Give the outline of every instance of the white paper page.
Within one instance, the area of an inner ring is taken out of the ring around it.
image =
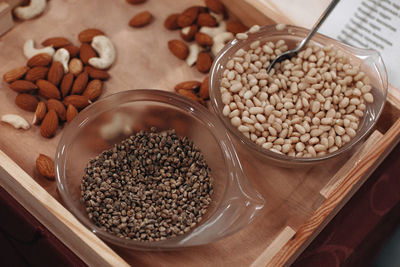
[[[383,59],[387,70],[389,83],[400,89],[400,0],[341,0],[318,31],[326,35],[356,47],[369,48],[379,51]]]

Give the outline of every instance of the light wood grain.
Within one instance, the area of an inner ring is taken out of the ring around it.
[[[270,8],[267,8],[264,4],[259,1],[249,0],[221,0],[228,8],[231,13],[241,19],[239,20],[248,26],[257,25],[265,25],[274,24],[277,22],[270,16],[266,15],[266,10],[270,10]],[[288,23],[289,25],[289,20],[284,20],[286,21],[281,23]]]
[[[0,149],[0,185],[4,188],[33,215],[41,222],[78,256],[89,265],[96,266],[129,266],[125,261],[100,240],[91,232],[81,224],[77,220],[74,216],[70,213],[46,191],[38,184],[6,155]]]
[[[334,190],[335,191],[340,186],[347,175],[355,166],[361,162],[368,153],[375,149],[375,145],[378,140],[382,138],[383,134],[376,130],[371,135],[362,145],[357,151],[345,164],[332,178],[322,189],[320,193],[324,198],[328,198]]]
[[[291,228],[287,226],[282,231],[273,241],[261,255],[252,263],[250,267],[260,267],[265,266],[266,263],[270,261],[275,254],[295,235],[295,231]]]
[[[301,5],[290,0],[222,0],[229,8],[232,12],[249,25],[257,24],[260,25],[271,24],[270,21],[274,21],[276,23],[280,23],[299,26],[307,28],[311,28],[316,21],[316,20],[330,2],[330,0],[312,0],[302,1]],[[268,20],[264,19],[268,17]]]

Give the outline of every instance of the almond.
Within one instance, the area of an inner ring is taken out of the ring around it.
[[[215,13],[220,14],[224,13],[225,12],[225,8],[223,4],[218,0],[205,0],[205,4],[209,9],[210,10]]]
[[[15,68],[7,72],[3,75],[3,78],[5,82],[10,83],[20,79],[26,74],[29,69],[30,68],[26,66],[22,66],[22,67]]]
[[[195,91],[198,90],[201,85],[201,83],[197,81],[184,81],[186,82],[182,82],[176,85],[174,89],[176,90],[174,91],[183,90],[191,90]]]
[[[104,32],[98,29],[92,28],[88,28],[90,29],[86,29],[79,33],[78,38],[80,42],[85,43],[89,43],[92,41],[93,37],[100,35],[105,35]]]
[[[69,68],[69,72],[76,76],[83,71],[83,64],[81,60],[77,58],[74,58],[70,60],[68,68]]]
[[[191,25],[196,21],[199,11],[199,7],[195,6],[194,6],[187,8],[185,11],[180,14],[177,20],[177,23],[179,27],[183,28]]]
[[[110,76],[107,71],[98,69],[90,66],[85,66],[84,71],[88,73],[88,74],[91,79],[107,80],[111,77]]]
[[[46,66],[50,65],[50,64],[52,61],[52,56],[46,53],[42,53],[34,56],[28,60],[27,64],[29,67]]]
[[[164,22],[164,27],[169,30],[176,30],[180,28],[177,22],[177,20],[180,14],[172,14],[168,16]]]
[[[44,137],[46,138],[50,138],[54,136],[56,133],[58,126],[58,117],[56,111],[53,109],[52,109],[48,111],[43,120],[41,124],[40,130],[40,134]]]
[[[47,112],[46,104],[42,101],[40,102],[39,102],[36,108],[35,114],[33,119],[32,124],[37,125],[42,121],[45,116]]]
[[[64,70],[62,64],[58,61],[54,61],[51,66],[48,72],[47,79],[48,81],[52,83],[56,86],[58,86],[63,77],[64,73]]]
[[[191,90],[180,89],[176,92],[181,95],[186,97],[194,101],[204,105],[205,104],[204,100],[200,98]]]
[[[88,98],[89,97],[78,95],[72,95],[65,97],[63,101],[64,105],[68,106],[69,104],[73,105],[76,109],[82,109],[87,106],[91,103]]]
[[[82,43],[82,44],[80,47],[79,56],[83,63],[88,64],[88,60],[93,57],[96,57],[97,55],[95,51],[91,46],[90,44],[86,43]]]
[[[180,33],[181,37],[186,41],[189,42],[193,41],[195,35],[198,30],[198,26],[194,24],[194,25],[189,26],[182,29]],[[188,27],[188,31],[187,29]]]
[[[22,93],[24,94],[19,94],[16,96],[15,103],[18,107],[24,110],[32,112],[35,112],[38,104],[39,102],[37,98],[35,96],[28,94]]]
[[[85,72],[81,73],[76,77],[76,78],[74,82],[71,90],[71,94],[81,94],[86,87],[88,82],[88,74]]]
[[[56,49],[63,47],[64,47],[71,44],[71,42],[67,39],[63,37],[51,37],[53,38],[49,38],[42,42],[42,45],[45,46],[51,46]]]
[[[213,27],[217,26],[217,22],[215,18],[209,14],[207,13],[202,13],[198,15],[197,22],[195,23],[201,27],[205,26],[208,27]]]
[[[212,46],[213,44],[213,40],[209,35],[204,33],[198,32],[197,34],[196,32],[195,38],[196,42],[201,46],[205,47]]]
[[[34,82],[39,79],[45,79],[48,73],[49,69],[48,67],[44,67],[38,66],[39,67],[34,67],[28,71],[26,75],[25,76],[25,80],[27,81]]]
[[[129,25],[136,28],[143,27],[149,24],[151,21],[153,17],[151,13],[148,11],[144,11],[137,14],[130,20]]]
[[[210,56],[207,52],[200,52],[198,55],[196,63],[196,67],[198,70],[199,71],[203,73],[208,73],[210,69],[212,64],[212,60]]]
[[[198,6],[199,12],[198,11],[199,14],[204,13],[209,13],[209,9],[207,7],[203,6]]]
[[[127,3],[134,5],[143,3],[147,0],[126,0]]]
[[[19,80],[12,82],[9,86],[11,89],[19,93],[24,93],[32,91],[37,89],[37,86],[33,83],[29,81],[22,80]]]
[[[69,52],[70,56],[70,58],[74,58],[78,56],[80,48],[77,46],[73,45],[69,45],[62,48],[66,49]]]
[[[201,84],[200,88],[199,93],[198,93],[201,98],[205,100],[209,99],[209,76],[206,76],[202,83]]]
[[[40,174],[46,178],[51,180],[55,180],[55,176],[54,161],[49,157],[43,154],[40,154],[38,158],[36,160],[36,168],[39,173]]]
[[[188,55],[189,51],[188,47],[183,41],[177,40],[172,40],[168,42],[168,44],[169,50],[177,57],[180,59],[185,60]]]
[[[78,113],[78,111],[73,105],[69,104],[67,108],[66,115],[66,119],[69,124],[74,118],[75,118]]]
[[[57,87],[52,83],[48,81],[39,79],[41,80],[36,80],[36,84],[39,88],[39,94],[44,97],[48,99],[54,98],[55,99],[59,99],[61,98],[60,93]]]
[[[67,73],[63,78],[61,82],[60,88],[62,96],[63,97],[67,96],[68,95],[73,84],[74,79],[74,75],[71,73]]]
[[[47,102],[47,109],[49,110],[54,109],[56,112],[60,121],[65,121],[66,119],[66,109],[64,105],[61,101],[54,99],[49,99]]]
[[[101,95],[102,91],[102,82],[99,80],[91,80],[93,81],[89,82],[87,86],[82,95],[88,97],[88,99],[92,101],[96,99]]]
[[[248,29],[248,27],[247,27],[240,22],[236,21],[230,21],[226,23],[226,27],[227,31],[232,33],[234,34],[246,32]]]

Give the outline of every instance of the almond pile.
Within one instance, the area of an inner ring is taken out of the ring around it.
[[[110,78],[108,71],[97,69],[88,65],[88,59],[99,56],[90,44],[94,36],[105,34],[100,30],[96,29],[87,29],[78,34],[78,38],[81,43],[80,47],[74,45],[67,39],[63,37],[58,37],[50,38],[42,42],[42,46],[51,46],[56,49],[63,48],[69,52],[70,58],[65,67],[58,61],[53,60],[53,57],[45,53],[35,55],[28,60],[26,66],[22,66],[11,70],[4,74],[3,78],[9,84],[9,88],[17,92],[15,103],[21,109],[35,113],[33,124],[40,125],[40,132],[43,137],[50,138],[54,136],[59,126],[66,122],[70,122],[78,113],[82,109],[94,101],[101,95],[104,81]],[[69,72],[65,72],[67,66]]]
[[[185,60],[189,66],[195,65],[197,70],[203,73],[208,73],[212,64],[213,58],[224,45],[227,42],[233,39],[234,34],[245,32],[248,28],[238,21],[227,21],[228,17],[226,10],[223,4],[217,0],[205,0],[205,6],[192,6],[186,9],[181,13],[175,13],[168,16],[164,22],[164,27],[169,30],[180,30],[180,35],[183,40],[169,40],[168,47],[172,54],[181,60]]]
[[[185,81],[180,83],[175,86],[175,90],[177,93],[186,97],[203,105],[205,105],[205,101],[209,99],[209,76],[206,76],[202,82],[196,81]]]

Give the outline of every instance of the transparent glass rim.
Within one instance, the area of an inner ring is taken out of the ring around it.
[[[242,40],[234,39],[225,45],[215,58],[210,71],[209,87],[211,104],[214,111],[232,135],[236,137],[240,142],[263,157],[277,160],[281,162],[289,162],[303,164],[318,163],[345,153],[350,150],[370,133],[374,127],[383,110],[387,97],[388,84],[386,68],[380,54],[375,50],[358,48],[347,45],[327,36],[317,33],[313,37],[310,42],[321,43],[327,42],[334,43],[336,47],[339,47],[347,51],[349,50],[354,51],[361,55],[369,56],[373,55],[377,57],[378,63],[382,69],[382,72],[378,71],[380,82],[380,86],[382,87],[384,100],[381,104],[375,120],[362,134],[358,135],[343,147],[334,152],[321,156],[308,158],[298,157],[294,157],[276,153],[262,147],[256,144],[236,129],[225,117],[222,113],[222,108],[218,102],[220,97],[219,87],[214,87],[212,82],[220,78],[216,76],[220,73],[220,69],[224,67],[221,63],[228,52],[237,50],[249,44],[249,40]],[[261,26],[259,31],[253,34],[248,33],[253,39],[252,41],[265,39],[265,32],[275,36],[294,36],[300,38],[304,38],[309,32],[309,30],[301,27],[286,25],[285,30],[281,31],[276,30],[276,25],[269,25],[265,26]]]
[[[98,227],[76,208],[72,201],[67,193],[68,189],[64,188],[64,184],[63,179],[67,179],[66,174],[67,146],[72,143],[76,133],[97,116],[94,116],[112,109],[116,106],[131,102],[148,101],[163,103],[188,112],[206,125],[219,143],[220,149],[224,159],[228,171],[227,175],[233,172],[235,167],[240,166],[240,162],[236,162],[236,151],[225,128],[213,114],[203,106],[177,94],[161,90],[153,89],[135,89],[116,93],[106,97],[89,106],[80,112],[77,116],[64,130],[57,148],[55,163],[56,180],[60,195],[67,208],[71,211],[73,215],[91,231],[103,239],[115,245],[131,249],[147,250],[162,249],[172,249],[183,246],[178,243],[184,240],[190,233],[208,221],[213,219],[217,215],[218,209],[206,220],[202,221],[197,227],[185,234],[164,240],[148,242],[120,238],[105,231]],[[227,185],[223,193],[222,199],[224,199],[229,187],[230,180],[227,178]],[[102,104],[106,104],[108,109],[103,109]]]

